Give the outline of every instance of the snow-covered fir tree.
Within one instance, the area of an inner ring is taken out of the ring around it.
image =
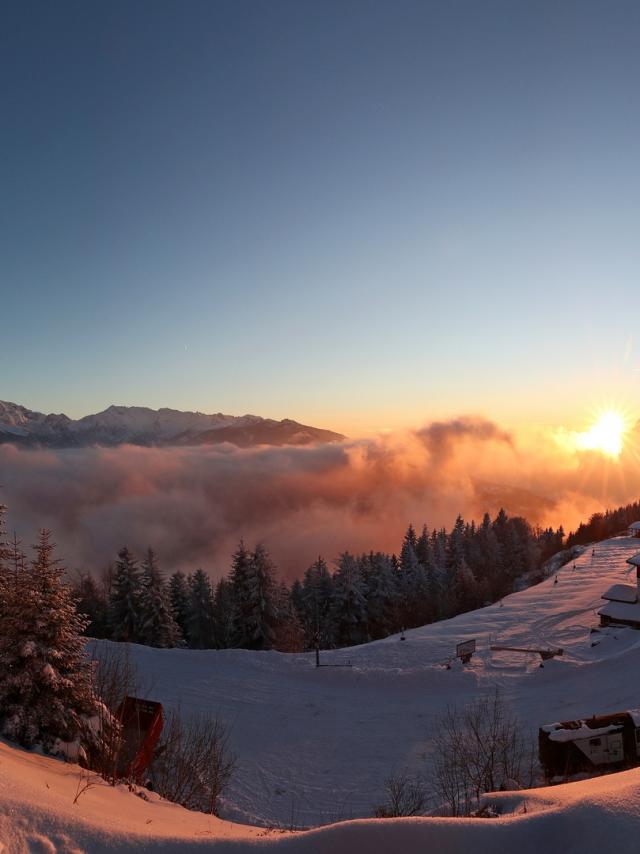
[[[402,613],[401,619],[404,626],[417,625],[423,622],[427,612],[426,601],[427,594],[426,575],[416,553],[417,541],[416,535],[412,525],[410,525],[405,535],[401,551],[399,568],[396,574],[398,597]]]
[[[246,625],[246,621],[248,616],[251,593],[250,577],[251,573],[251,556],[241,539],[232,557],[232,564],[229,577],[233,602],[231,645],[237,647],[244,647],[249,641],[249,636]]]
[[[105,594],[94,578],[92,574],[87,572],[82,574],[73,588],[73,595],[77,602],[77,609],[79,613],[87,618],[87,623],[84,634],[94,638],[104,638],[109,636],[108,613],[108,602]]]
[[[249,649],[266,650],[271,649],[273,645],[275,629],[277,623],[275,567],[268,553],[262,544],[258,544],[251,555],[250,560],[249,573],[248,598],[245,602],[245,629]]]
[[[281,582],[275,586],[274,599],[275,625],[273,629],[273,648],[283,652],[301,652],[304,648],[304,634],[303,627],[292,599],[291,592],[285,583]]]
[[[189,594],[189,585],[187,577],[180,570],[171,575],[169,582],[169,597],[173,616],[178,626],[183,640],[188,643]]]
[[[367,612],[364,583],[356,560],[350,553],[346,552],[339,556],[336,570],[333,576],[332,599],[332,614],[336,629],[337,642],[341,645],[354,645],[366,641]]]
[[[189,614],[187,624],[187,631],[189,639],[189,647],[197,649],[206,649],[215,647],[215,635],[212,588],[209,578],[202,569],[198,569],[189,580]]]
[[[153,550],[149,547],[142,565],[142,577],[139,601],[139,632],[140,642],[152,646],[162,648],[174,647],[180,639],[180,630],[173,616],[169,594],[161,572],[159,568],[157,558]]]
[[[140,606],[141,584],[140,574],[137,562],[127,547],[123,547],[119,552],[113,575],[108,614],[109,624],[113,640],[131,642],[140,642]]]
[[[394,631],[401,618],[398,612],[398,606],[399,600],[394,576],[394,572],[390,558],[381,552],[361,556],[359,562],[364,585],[367,610],[367,620],[368,636],[373,639],[386,637],[390,632]]]
[[[332,610],[333,598],[332,594],[333,582],[330,572],[324,559],[320,555],[315,562],[305,570],[300,593],[300,610],[303,627],[308,646],[313,647],[317,644],[325,649],[335,644],[335,627]]]
[[[214,596],[214,620],[216,647],[220,649],[232,647],[234,630],[234,598],[231,584],[228,579],[222,578],[217,583]]]
[[[13,583],[4,588],[4,605],[0,619],[0,728],[5,736],[29,747],[39,744],[48,752],[71,751],[72,755],[81,757],[84,750],[97,748],[98,736],[92,724],[98,710],[91,688],[92,665],[85,653],[82,633],[86,622],[77,612],[69,588],[62,580],[64,569],[59,560],[53,558],[54,547],[49,530],[42,530],[34,548],[36,555],[30,566],[22,566]]]

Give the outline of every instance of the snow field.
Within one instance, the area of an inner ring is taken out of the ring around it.
[[[232,727],[232,742],[240,762],[223,807],[225,816],[245,825],[190,812],[150,794],[148,803],[122,786],[113,788],[99,780],[74,802],[82,776],[79,767],[22,751],[0,742],[0,837],[2,854],[30,852],[193,851],[211,848],[222,853],[277,849],[287,852],[446,852],[554,852],[587,854],[611,850],[632,854],[640,849],[640,769],[549,788],[488,794],[484,799],[501,817],[493,819],[416,819],[348,821],[306,832],[289,833],[286,829],[368,816],[384,798],[383,782],[392,769],[428,773],[431,732],[448,704],[463,704],[498,685],[532,737],[541,724],[640,707],[637,678],[640,634],[630,629],[609,629],[591,635],[601,594],[613,583],[630,582],[626,558],[638,550],[638,541],[617,537],[590,549],[547,581],[486,608],[407,632],[405,642],[397,636],[355,648],[321,653],[323,663],[352,663],[352,667],[315,669],[313,654],[295,655],[241,651],[158,650],[132,645],[131,652],[147,687],[145,694],[185,713],[216,710]],[[533,647],[562,646],[564,655],[540,666],[538,655],[489,651],[490,644]],[[479,648],[469,665],[442,666],[454,654],[456,642],[475,637]]]
[[[494,605],[407,632],[405,642],[396,636],[353,648],[322,652],[322,663],[351,663],[352,667],[314,667],[314,654],[281,654],[277,652],[161,650],[132,645],[131,654],[151,693],[147,696],[184,711],[217,711],[231,726],[238,767],[224,806],[225,816],[252,824],[307,827],[343,819],[368,817],[384,798],[384,781],[391,771],[406,768],[413,773],[427,774],[430,736],[447,705],[462,705],[498,685],[533,738],[542,724],[640,706],[640,693],[629,673],[635,673],[640,634],[628,628],[590,635],[603,592],[611,583],[630,580],[626,559],[638,549],[639,541],[618,537],[589,550],[558,572],[558,584],[553,577],[536,586],[511,595]],[[520,647],[563,647],[564,655],[540,666],[540,656],[488,650],[491,643]],[[476,637],[478,651],[467,666],[454,662],[449,671],[442,665],[454,655],[456,642]]]

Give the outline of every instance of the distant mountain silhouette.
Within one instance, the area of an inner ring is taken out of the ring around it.
[[[302,445],[343,441],[345,437],[338,433],[301,424],[288,418],[278,421],[253,415],[236,416],[187,412],[166,408],[155,410],[145,407],[110,406],[102,412],[74,420],[63,414],[43,414],[13,403],[0,401],[0,444],[7,443],[30,447],[68,448],[98,445],[111,447],[123,444],[133,444],[147,447],[212,445],[227,442],[240,447],[250,447],[260,445]]]

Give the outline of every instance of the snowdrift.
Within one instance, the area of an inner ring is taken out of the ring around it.
[[[433,819],[357,820],[297,833],[242,826],[185,810],[148,794],[149,802],[121,786],[113,788],[99,780],[76,798],[85,778],[80,767],[20,751],[0,742],[0,838],[5,854],[105,854],[120,851],[164,851],[182,854],[207,850],[232,854],[271,852],[287,854],[352,854],[355,850],[372,854],[422,854],[426,851],[466,854],[470,852],[503,854],[537,854],[541,851],[585,854],[614,850],[623,854],[637,852],[640,833],[640,769],[581,782],[524,792],[489,794],[485,799],[501,816],[487,819]]]
[[[640,769],[558,787],[488,796],[500,818],[468,820],[438,819],[366,820],[384,799],[384,781],[392,770],[428,774],[430,742],[440,714],[451,704],[464,704],[497,686],[518,714],[524,731],[535,737],[540,725],[640,707],[636,678],[640,631],[610,628],[593,634],[602,593],[612,584],[629,582],[627,558],[638,550],[638,540],[616,538],[595,546],[543,583],[505,598],[503,602],[407,633],[405,642],[397,636],[355,648],[321,653],[323,663],[352,663],[350,668],[314,668],[314,656],[242,651],[157,650],[133,645],[129,650],[145,681],[146,695],[168,709],[180,705],[182,713],[216,711],[230,724],[239,766],[223,806],[223,815],[241,825],[200,815],[153,799],[148,803],[124,789],[99,785],[85,791],[74,805],[79,769],[4,746],[0,747],[1,838],[10,851],[188,850],[210,846],[231,851],[278,848],[288,851],[478,851],[538,851],[544,843],[549,851],[637,851],[639,834]],[[562,647],[563,656],[544,663],[534,654],[490,651],[492,645],[531,648]],[[478,650],[468,665],[443,666],[451,659],[457,642],[475,638]],[[314,831],[289,833],[277,828],[302,828],[330,824]],[[94,642],[97,655],[109,644]]]

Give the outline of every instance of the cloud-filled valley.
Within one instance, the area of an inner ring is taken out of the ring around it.
[[[50,527],[69,567],[102,568],[124,544],[139,552],[151,544],[159,554],[164,570],[206,568],[214,578],[228,569],[229,556],[240,536],[250,543],[263,541],[288,579],[297,575],[321,553],[331,561],[341,550],[397,550],[406,524],[450,527],[458,513],[477,520],[486,509],[493,514],[502,504],[511,515],[525,515],[532,523],[570,528],[596,510],[637,498],[638,463],[632,442],[617,462],[593,452],[568,452],[552,430],[516,435],[485,419],[463,416],[449,421],[433,422],[416,431],[329,445],[241,449],[228,445],[191,448],[96,447],[67,450],[23,450],[11,445],[0,446],[0,479],[3,501],[9,505],[9,524],[27,544],[33,541],[37,527]]]

